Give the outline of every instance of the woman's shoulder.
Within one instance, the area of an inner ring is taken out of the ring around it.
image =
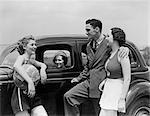
[[[19,55],[18,58],[25,58],[25,56],[23,55]]]
[[[19,67],[17,66],[24,64],[25,60],[24,56],[23,55],[19,55],[16,60],[13,66],[15,67]]]
[[[19,55],[16,60],[17,61],[24,61],[25,60],[25,56],[23,55]]]

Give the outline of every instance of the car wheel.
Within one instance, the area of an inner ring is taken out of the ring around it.
[[[141,98],[137,100],[132,102],[127,109],[127,113],[118,115],[121,116],[150,116],[150,100],[147,98]]]

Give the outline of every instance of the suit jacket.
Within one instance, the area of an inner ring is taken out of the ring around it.
[[[87,45],[87,49],[86,47],[88,59],[88,69],[90,70],[86,71],[84,70],[78,77],[79,80],[84,78],[88,79],[89,85],[89,97],[94,98],[99,98],[100,96],[100,92],[98,88],[99,84],[105,79],[106,75],[105,69],[104,67],[105,63],[109,56],[111,49],[108,45],[108,41],[105,39],[99,44],[98,48],[97,48],[95,53],[94,54],[91,44],[93,43],[89,42]]]

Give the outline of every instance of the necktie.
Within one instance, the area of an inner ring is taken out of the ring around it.
[[[95,42],[95,49],[97,49],[99,44],[97,43],[99,42]]]
[[[98,43],[96,41],[93,41],[93,51],[96,52],[96,47],[97,49]]]

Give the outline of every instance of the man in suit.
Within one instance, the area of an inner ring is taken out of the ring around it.
[[[96,100],[92,98],[101,98],[100,97],[101,94],[98,88],[99,84],[105,79],[106,75],[105,69],[104,66],[107,59],[108,58],[111,51],[111,49],[108,44],[108,42],[102,34],[101,35],[102,29],[102,24],[100,20],[94,19],[90,19],[86,21],[86,25],[85,27],[86,33],[88,37],[89,41],[86,48],[87,52],[88,61],[87,68],[81,72],[79,76],[71,80],[71,83],[78,82],[84,79],[85,80],[75,86],[67,92],[64,95],[64,104],[65,116],[80,116],[80,112],[78,106],[82,103],[86,101],[87,99],[91,98],[95,101]],[[127,56],[129,51],[128,48],[122,47],[120,54],[123,57]],[[97,103],[95,106],[95,111],[97,116],[98,116],[99,112],[98,100]],[[88,71],[87,69],[88,67]]]

